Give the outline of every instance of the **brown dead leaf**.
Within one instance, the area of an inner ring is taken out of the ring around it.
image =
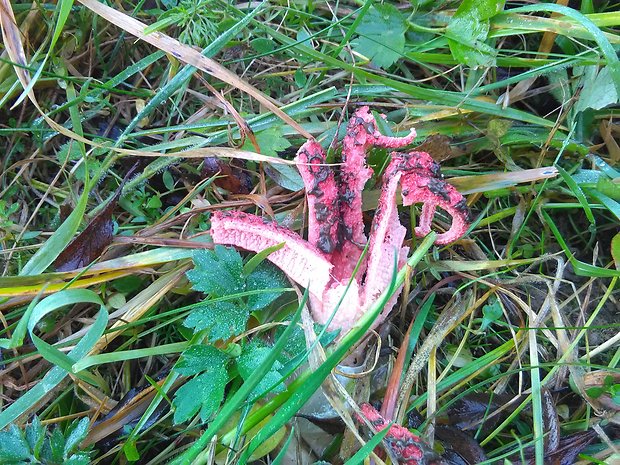
[[[54,263],[57,270],[62,272],[69,271],[86,266],[100,256],[103,251],[112,241],[113,225],[112,214],[120,194],[120,189],[103,209],[94,217],[83,231],[77,236],[73,240],[57,258]]]
[[[455,147],[451,143],[452,141],[450,137],[440,134],[432,134],[420,145],[413,150],[420,151],[429,153],[434,160],[440,163],[446,160],[462,155],[462,151]]]

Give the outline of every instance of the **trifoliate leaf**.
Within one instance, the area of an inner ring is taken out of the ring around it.
[[[229,301],[222,301],[214,302],[206,301],[201,305],[194,309],[184,322],[184,326],[195,329],[193,331],[200,331],[205,329],[209,329],[209,339],[213,341],[222,339],[225,340],[244,331],[249,317],[249,312],[247,308],[238,305]]]
[[[247,380],[258,366],[262,364],[269,354],[272,348],[255,339],[246,346],[237,361],[237,365],[239,373],[244,380]],[[256,398],[265,393],[268,389],[272,389],[272,392],[281,392],[284,388],[284,384],[281,382],[282,376],[279,372],[283,365],[277,359],[270,370],[259,383],[250,395],[250,399]]]
[[[483,311],[483,318],[480,329],[481,331],[485,331],[489,325],[498,321],[502,318],[503,314],[503,310],[501,304],[497,299],[493,299],[483,306],[482,313]]]
[[[175,366],[174,370],[185,376],[191,376],[201,372],[224,367],[228,359],[227,354],[212,346],[208,345],[197,345],[191,347],[183,352],[182,356]]]
[[[193,289],[219,297],[231,295],[240,292],[244,290],[243,264],[240,254],[234,249],[216,245],[214,250],[201,250],[196,252],[193,259],[195,265],[194,269],[187,272],[187,276],[193,286]]]
[[[246,284],[246,291],[259,290],[266,290],[272,288],[284,288],[291,287],[285,276],[278,268],[267,262],[263,262],[247,277]],[[276,292],[264,293],[248,296],[248,307],[250,311],[259,310],[269,305],[281,295],[281,290]]]
[[[458,61],[471,67],[486,66],[495,66],[496,52],[494,48],[485,43],[490,29],[490,19],[503,10],[505,0],[463,0],[446,28],[446,34],[452,55]]]
[[[220,405],[224,397],[224,390],[229,378],[226,368],[223,365],[218,367],[214,367],[192,379],[176,391],[173,403],[175,408],[174,419],[175,424],[181,423],[186,421],[200,411],[200,417],[203,422],[208,420]]]
[[[407,24],[404,17],[395,6],[388,4],[378,4],[372,6],[361,21],[357,29],[359,36],[354,42],[354,50],[370,59],[375,65],[385,69],[392,65],[403,55],[405,48],[405,33],[407,29]]]

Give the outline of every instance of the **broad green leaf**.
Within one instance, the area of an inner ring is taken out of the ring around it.
[[[596,184],[596,190],[606,196],[616,201],[620,201],[620,183],[615,182],[608,178],[603,176],[600,176]]]
[[[489,299],[489,303],[485,304],[482,309],[483,317],[482,322],[480,327],[480,331],[485,331],[490,324],[496,322],[502,318],[503,312],[501,305],[497,299],[493,298],[494,299]]]
[[[271,53],[275,49],[275,45],[273,41],[268,38],[260,37],[250,41],[250,45],[258,54],[265,55]]]
[[[224,366],[229,358],[227,354],[218,349],[213,346],[207,345],[195,345],[184,351],[181,358],[176,364],[174,368],[179,373],[184,376],[192,376],[211,369]]]
[[[590,108],[596,110],[618,103],[619,98],[609,66],[605,66],[597,72],[597,66],[587,66],[582,79],[583,87],[580,95],[575,107],[575,112],[580,112]]]
[[[66,441],[60,429],[55,428],[52,433],[49,439],[49,442],[52,462],[53,461],[61,464],[64,458],[64,453],[65,445]]]
[[[291,286],[283,272],[273,265],[267,262],[262,262],[246,279],[246,291],[259,290],[265,290],[275,288],[285,288]],[[250,311],[259,310],[266,307],[279,297],[283,293],[280,291],[256,294],[248,296],[247,304]]]
[[[237,367],[242,378],[246,381],[251,377],[254,372],[269,356],[273,348],[267,346],[258,340],[254,339],[245,347],[241,355],[237,360]],[[284,388],[281,375],[278,370],[282,369],[282,364],[276,360],[271,368],[262,378],[250,395],[250,400],[254,399],[265,393],[269,389],[273,389],[273,392],[281,392]]]
[[[284,188],[293,191],[297,191],[303,189],[304,187],[303,181],[297,169],[289,165],[278,163],[265,164],[265,172],[275,183]]]
[[[185,327],[193,328],[195,332],[203,330],[208,330],[209,340],[213,341],[218,340],[225,340],[231,337],[239,334],[245,330],[249,315],[248,309],[229,301],[217,301],[213,302],[207,301],[195,308],[183,323]]]
[[[354,50],[368,58],[377,66],[385,69],[392,65],[403,56],[405,49],[405,33],[408,27],[405,19],[398,9],[393,5],[386,3],[373,5],[361,21],[357,29],[359,36],[354,42]]]
[[[194,269],[187,272],[187,276],[192,284],[193,289],[219,297],[231,295],[243,291],[245,286],[243,274],[243,264],[240,254],[234,249],[216,245],[214,250],[200,250],[195,252],[193,260],[195,264]]]
[[[210,418],[220,405],[224,397],[224,393],[225,387],[228,381],[228,374],[224,366],[214,367],[190,380],[184,385],[176,391],[173,403],[175,408],[174,417],[174,423],[178,424],[186,421],[200,411],[200,418],[204,422]]]
[[[273,126],[269,128],[256,133],[256,139],[262,155],[270,156],[275,158],[279,157],[279,153],[292,146],[284,136],[281,126]],[[295,191],[303,189],[303,182],[297,170],[291,166],[278,163],[275,163],[266,165],[266,173],[279,185],[289,190]],[[255,151],[254,147],[250,140],[246,140],[242,148],[244,150]]]
[[[490,29],[490,19],[503,10],[505,0],[466,0],[461,3],[447,27],[446,34],[452,55],[457,61],[471,67],[482,66],[486,67],[495,65],[496,52],[494,48],[485,43]]]
[[[91,464],[91,460],[88,454],[84,453],[80,453],[73,455],[68,459],[63,462],[63,465],[87,465]]]

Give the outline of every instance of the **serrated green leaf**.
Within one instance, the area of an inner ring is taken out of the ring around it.
[[[91,463],[89,455],[85,453],[79,453],[74,455],[73,455],[68,459],[64,462],[64,465],[88,465]]]
[[[486,43],[490,27],[490,18],[501,12],[504,6],[504,0],[464,0],[459,6],[446,30],[446,34],[451,52],[454,58],[461,63],[473,67],[495,65],[496,51]]]
[[[275,288],[285,288],[291,286],[283,273],[278,268],[267,262],[262,262],[246,279],[246,291],[259,290],[265,290]],[[278,298],[282,293],[280,290],[274,292],[257,294],[248,296],[247,304],[250,311],[259,310],[266,307]]]
[[[225,340],[232,336],[237,335],[244,331],[249,317],[249,310],[229,301],[219,301],[213,302],[207,301],[193,310],[184,322],[184,326],[192,328],[196,331],[208,329],[209,339],[212,341],[221,339]]]
[[[251,376],[235,393],[230,396],[220,412],[209,425],[206,431],[195,441],[193,445],[180,456],[171,462],[172,465],[181,465],[190,464],[204,449],[217,432],[228,422],[230,417],[238,410],[249,395],[264,376],[270,369],[277,358],[280,354],[284,345],[292,331],[297,325],[300,319],[302,308],[306,305],[308,294],[306,290],[297,309],[290,323],[282,335],[277,340],[268,358],[255,371]]]
[[[268,129],[263,130],[256,133],[256,140],[260,148],[262,155],[276,157],[278,156],[278,152],[284,151],[292,145],[289,142],[284,136],[281,126],[273,126]],[[253,144],[250,140],[246,140],[242,148],[244,150],[255,151]]]
[[[64,456],[64,450],[66,441],[64,436],[59,428],[55,428],[52,433],[49,439],[50,448],[52,461],[59,463],[62,463]]]
[[[214,250],[200,250],[195,253],[193,260],[195,265],[194,269],[187,272],[187,276],[192,284],[193,289],[215,296],[227,296],[243,291],[245,286],[243,274],[243,264],[240,254],[234,249],[216,245]]]
[[[175,407],[174,418],[174,423],[178,424],[188,420],[200,411],[200,416],[202,421],[207,421],[217,409],[223,400],[225,387],[228,381],[228,374],[224,366],[214,367],[208,371],[192,379],[176,391],[173,403]]]
[[[255,339],[246,346],[237,361],[237,365],[239,373],[246,382],[254,371],[269,357],[270,353],[273,349],[259,341]],[[250,399],[254,399],[260,396],[270,389],[274,392],[281,392],[284,388],[282,381],[282,376],[279,371],[282,367],[282,364],[276,360],[269,371],[263,377],[249,396]]]
[[[13,463],[18,463],[31,457],[30,450],[27,442],[19,430],[15,425],[11,425],[8,431],[4,431],[0,432],[0,463],[12,464]]]
[[[224,367],[228,359],[227,354],[212,346],[208,345],[195,345],[184,351],[181,358],[175,366],[175,370],[184,376],[191,376],[207,370],[213,369],[213,367]]]
[[[78,421],[74,421],[70,426],[67,432],[66,441],[64,447],[64,459],[66,460],[71,454],[87,436],[90,422],[89,418],[85,417]]]
[[[357,29],[359,36],[353,43],[355,51],[367,57],[377,66],[386,69],[403,56],[405,49],[405,33],[407,29],[407,24],[404,17],[395,6],[388,4],[377,5],[371,7],[360,23]]]
[[[41,423],[38,416],[34,415],[32,422],[26,427],[25,433],[26,439],[34,457],[38,459],[40,455],[41,448],[43,444],[45,437],[46,428]]]

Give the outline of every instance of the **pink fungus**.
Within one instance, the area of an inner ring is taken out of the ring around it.
[[[360,405],[361,414],[358,419],[362,421],[367,419],[378,433],[389,426],[389,431],[384,438],[384,442],[391,455],[397,460],[399,464],[408,465],[421,465],[425,462],[425,449],[427,446],[422,443],[420,437],[416,436],[403,426],[396,424],[390,426],[388,421],[382,417],[378,411],[368,403]]]
[[[362,192],[373,171],[366,165],[366,152],[370,147],[401,148],[412,143],[416,131],[403,138],[383,136],[378,132],[374,118],[367,107],[360,107],[348,123],[342,151],[343,164],[338,174],[326,164],[326,155],[318,142],[309,139],[297,152],[296,162],[305,186],[309,213],[307,240],[302,239],[297,233],[253,215],[240,212],[215,212],[212,217],[211,235],[215,243],[229,245],[256,252],[281,243],[286,244],[268,258],[298,284],[309,289],[312,314],[318,323],[325,324],[341,300],[340,306],[329,326],[331,330],[348,331],[390,284],[395,260],[400,267],[404,265],[409,249],[403,245],[407,229],[400,224],[396,202],[397,189],[400,184],[404,205],[423,203],[419,225],[415,229],[416,236],[424,236],[430,232],[437,206],[452,216],[451,228],[436,237],[436,244],[446,244],[457,240],[465,234],[468,227],[468,210],[464,197],[452,186],[443,180],[437,163],[425,152],[400,153],[392,152],[392,158],[384,174],[379,204],[372,223],[370,239],[364,233]],[[374,324],[382,322],[396,302],[397,293]],[[370,240],[369,249],[355,277],[354,270],[369,239]],[[344,294],[350,280],[352,284]]]

